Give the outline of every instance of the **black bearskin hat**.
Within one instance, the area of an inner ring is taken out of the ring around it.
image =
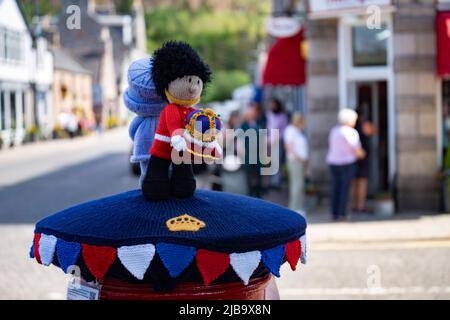
[[[152,76],[158,95],[167,100],[165,93],[165,89],[167,89],[170,83],[178,78],[191,75],[197,76],[202,80],[205,88],[211,77],[211,72],[209,66],[205,63],[194,49],[190,45],[185,42],[179,41],[168,41],[163,44],[162,47],[156,50],[151,58],[152,62]]]

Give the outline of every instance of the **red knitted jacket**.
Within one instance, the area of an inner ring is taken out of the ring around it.
[[[153,144],[150,150],[150,155],[165,159],[171,160],[171,152],[172,148],[170,142],[171,137],[177,134],[182,135],[187,123],[187,117],[189,113],[195,110],[195,108],[176,105],[171,103],[166,106],[161,113]]]

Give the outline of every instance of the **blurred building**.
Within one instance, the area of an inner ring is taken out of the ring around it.
[[[52,55],[47,46],[47,40],[41,36],[39,30],[33,30],[29,29],[19,5],[13,0],[2,0],[0,4],[0,128],[1,138],[4,146],[20,144],[28,132],[38,128],[45,134],[49,134],[52,127],[52,100],[51,91],[53,63]]]
[[[308,47],[306,106],[307,125],[311,144],[311,155],[310,168],[313,180],[325,194],[329,189],[329,174],[325,161],[328,144],[328,132],[335,125],[338,109],[347,107],[357,108],[378,127],[379,134],[372,140],[370,191],[371,196],[391,194],[400,210],[418,209],[439,210],[440,202],[440,180],[436,177],[442,166],[444,152],[448,145],[450,90],[449,82],[450,64],[450,19],[446,10],[450,10],[450,1],[378,0],[357,1],[351,0],[332,1],[322,0],[301,1],[273,0],[273,12],[299,14],[303,21]],[[297,8],[306,7],[306,13],[298,12]]]
[[[63,0],[61,6],[61,13],[56,23],[49,28],[55,46],[62,48],[76,58],[83,66],[91,71],[93,84],[93,106],[97,122],[105,126],[120,123],[125,117],[124,108],[122,108],[122,93],[126,86],[126,71],[132,60],[145,56],[146,52],[146,41],[144,11],[141,1],[137,0],[133,1],[132,15],[119,15],[115,13],[115,7],[113,1],[78,0]],[[66,25],[75,12],[69,9],[74,6],[79,9],[80,28],[70,28]]]
[[[59,121],[61,114],[75,114],[79,122],[88,127],[92,127],[95,123],[94,113],[92,108],[93,104],[92,89],[92,76],[91,71],[82,66],[78,61],[67,52],[59,48],[54,48],[53,53],[54,57],[53,94],[54,101],[53,116],[56,125],[60,127],[65,127]]]

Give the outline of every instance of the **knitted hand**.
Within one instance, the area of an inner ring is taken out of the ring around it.
[[[221,146],[217,141],[216,139],[214,142],[214,147],[218,153],[220,157],[223,155],[223,150]]]
[[[171,144],[175,150],[179,151],[177,152],[183,151],[187,149],[187,144],[185,140],[182,136],[178,135],[174,135],[171,139]]]

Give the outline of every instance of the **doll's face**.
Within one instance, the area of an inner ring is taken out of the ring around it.
[[[168,91],[171,96],[179,100],[197,100],[200,98],[203,88],[203,81],[197,76],[184,76],[173,81],[169,84]]]

